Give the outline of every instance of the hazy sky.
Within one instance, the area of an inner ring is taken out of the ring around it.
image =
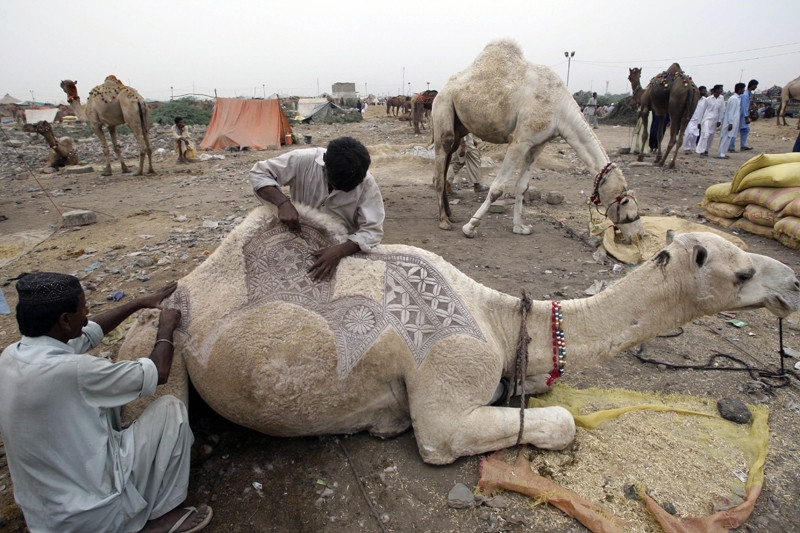
[[[484,2],[437,0],[426,2],[373,2],[357,0],[282,2],[259,0],[173,0],[122,2],[111,0],[1,0],[0,11],[0,97],[6,93],[24,100],[63,102],[66,97],[59,87],[60,79],[76,79],[83,98],[110,73],[137,89],[146,99],[161,100],[189,93],[226,97],[260,97],[274,93],[308,96],[330,91],[334,82],[354,82],[358,92],[385,95],[439,89],[451,75],[467,67],[490,40],[510,37],[518,43],[529,61],[550,66],[566,81],[568,70],[564,51],[576,52],[569,67],[569,91],[629,92],[628,67],[643,67],[643,84],[675,61],[700,85],[724,84],[727,91],[737,82],[758,78],[761,90],[784,84],[800,75],[800,0],[774,0],[763,2],[675,0],[659,3],[670,8],[653,9],[654,2],[615,0],[492,0]]]

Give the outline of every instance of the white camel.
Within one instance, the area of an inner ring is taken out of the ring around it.
[[[781,94],[781,101],[777,115],[777,125],[780,126],[782,119],[784,127],[787,123],[785,119],[785,114],[789,103],[792,99],[796,99],[800,100],[800,76],[785,85],[782,89]],[[798,121],[797,129],[800,129],[800,118]]]
[[[516,182],[513,221],[513,233],[529,235],[532,228],[522,222],[522,202],[531,178],[535,161],[550,139],[560,135],[574,148],[580,158],[596,176],[591,201],[604,208],[604,212],[627,238],[645,233],[638,215],[638,208],[623,174],[611,161],[560,77],[551,68],[527,62],[517,44],[509,40],[491,41],[468,68],[452,76],[446,83],[433,102],[432,117],[435,158],[434,186],[438,195],[440,228],[449,230],[458,219],[451,212],[444,184],[446,172],[452,155],[458,147],[458,140],[469,132],[488,142],[509,145],[501,168],[491,185],[489,194],[479,209],[461,229],[470,239],[477,234],[476,229],[494,201],[500,197],[514,170],[521,167],[521,173]]]
[[[174,344],[199,394],[215,411],[234,422],[273,436],[299,436],[366,432],[388,438],[413,427],[422,459],[432,464],[449,464],[459,457],[497,450],[517,444],[522,414],[518,408],[488,406],[501,377],[512,377],[522,324],[532,339],[527,346],[526,393],[540,393],[562,372],[587,367],[705,314],[763,307],[782,317],[800,308],[800,284],[790,268],[766,256],[748,253],[711,232],[679,234],[667,247],[610,288],[593,297],[560,302],[533,301],[523,320],[524,300],[482,286],[434,253],[406,245],[383,245],[371,254],[358,254],[342,260],[332,282],[313,282],[305,271],[314,259],[309,252],[347,237],[341,226],[334,235],[324,229],[324,216],[300,206],[303,233],[310,244],[279,222],[272,206],[260,206],[238,225],[204,263],[184,278],[165,305],[182,309],[181,323]],[[521,442],[549,449],[562,449],[574,439],[574,420],[565,408],[525,409]],[[119,354],[126,359],[149,353],[155,340],[158,311],[150,310],[131,329]]]

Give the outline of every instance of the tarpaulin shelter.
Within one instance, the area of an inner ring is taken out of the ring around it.
[[[54,122],[59,118],[60,110],[59,108],[48,108],[44,109],[24,109],[27,124],[33,124],[42,121]]]
[[[231,147],[247,147],[257,150],[280,148],[281,144],[289,144],[292,131],[286,116],[277,100],[257,100],[251,99],[217,98],[206,134],[200,144],[200,150],[219,150]]]

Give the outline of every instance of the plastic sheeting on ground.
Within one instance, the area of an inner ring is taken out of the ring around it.
[[[682,484],[689,483],[693,468],[706,460],[693,452],[680,461],[681,465],[672,464],[658,480],[663,480],[663,487],[645,487],[636,482],[636,495],[666,533],[722,533],[741,526],[751,515],[764,482],[763,466],[767,455],[769,438],[768,409],[764,406],[749,406],[752,416],[751,423],[745,427],[725,420],[710,411],[708,399],[683,396],[668,396],[615,389],[609,390],[597,389],[577,390],[564,385],[556,385],[547,395],[529,400],[528,407],[562,406],[572,413],[578,426],[591,432],[601,424],[614,424],[618,417],[627,413],[643,411],[669,413],[674,418],[669,424],[656,424],[664,435],[680,435],[687,427],[680,420],[701,417],[703,431],[712,432],[730,449],[737,449],[748,463],[743,497],[738,504],[706,516],[676,516],[668,513],[648,493],[648,489],[656,489],[655,494],[679,491]],[[610,512],[602,503],[594,502],[532,470],[532,464],[521,451],[512,465],[504,460],[505,451],[500,451],[482,461],[479,488],[490,495],[502,489],[522,493],[554,506],[576,519],[593,532],[611,533],[631,530],[631,524]],[[632,449],[649,446],[635,434],[626,435]],[[574,454],[592,454],[591,441],[586,441]],[[711,455],[725,452],[714,446],[705,445]],[[659,458],[657,449],[647,461],[655,463]],[[626,450],[616,450],[624,462]],[[581,468],[566,462],[561,468]],[[661,445],[672,446],[663,442],[656,440]]]
[[[602,234],[602,244],[607,253],[624,263],[636,265],[648,260],[659,251],[666,246],[666,232],[671,229],[678,233],[699,232],[712,232],[732,242],[742,249],[746,249],[745,243],[739,238],[726,233],[709,226],[676,217],[640,217],[646,233],[640,238],[630,243],[619,241],[612,225],[608,222],[597,227],[595,234]]]

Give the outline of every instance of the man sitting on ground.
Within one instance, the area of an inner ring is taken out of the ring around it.
[[[180,321],[180,310],[162,309],[156,339],[149,357],[116,363],[87,353],[131,314],[143,308],[154,308],[178,286],[174,281],[150,295],[137,298],[88,320],[86,297],[78,279],[71,275],[44,272],[25,275],[17,282],[18,302],[15,313],[22,338],[5,349],[0,357],[0,425],[16,500],[32,533],[63,533],[108,532],[183,533],[200,531],[212,519],[212,509],[206,505],[182,509],[177,506],[187,497],[190,465],[190,448],[194,440],[185,405],[173,396],[163,396],[147,407],[139,418],[125,430],[120,427],[119,407],[135,399],[155,394],[157,386],[167,382],[173,358],[173,333]]]

